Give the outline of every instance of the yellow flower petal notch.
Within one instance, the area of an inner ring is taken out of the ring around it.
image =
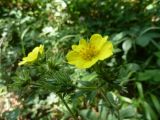
[[[32,51],[32,52],[29,53],[27,57],[23,57],[22,59],[23,60],[19,62],[18,65],[20,66],[25,64],[35,62],[33,61],[37,60],[39,54],[42,54],[44,50],[44,45],[40,45],[39,47],[35,47]]]
[[[109,41],[108,40],[108,36],[103,37],[99,34],[93,34],[91,37],[89,42],[88,43],[85,39],[81,39],[79,43],[79,45],[72,45],[72,49],[66,56],[67,59],[69,64],[75,65],[78,68],[89,68],[93,65],[99,60],[103,60],[107,58],[108,58],[113,55],[113,46],[111,42]]]

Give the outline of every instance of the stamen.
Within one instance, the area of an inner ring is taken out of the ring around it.
[[[92,59],[96,56],[97,52],[95,48],[95,46],[93,46],[89,44],[88,44],[87,48],[84,49],[80,51],[82,53],[80,53],[83,59],[87,60],[91,60]]]

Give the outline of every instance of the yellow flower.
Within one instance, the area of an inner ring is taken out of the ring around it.
[[[93,34],[91,37],[89,42],[85,42],[87,41],[85,39],[81,39],[79,43],[79,45],[72,45],[72,51],[68,52],[67,56],[66,57],[68,61],[68,63],[74,65],[78,68],[88,68],[95,64],[98,60],[103,60],[113,55],[113,46],[111,42],[109,41],[108,40],[108,36],[104,37],[103,37],[99,34]]]
[[[31,63],[35,61],[36,60],[37,60],[39,52],[41,54],[42,54],[44,49],[44,45],[40,45],[39,47],[35,47],[32,51],[32,52],[29,53],[27,57],[23,57],[21,62],[18,63],[19,66],[27,63]]]

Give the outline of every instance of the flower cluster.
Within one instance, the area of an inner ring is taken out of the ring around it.
[[[113,55],[113,46],[111,42],[109,41],[108,40],[108,36],[103,37],[99,34],[93,34],[90,39],[89,41],[84,40],[86,39],[81,39],[79,43],[79,45],[72,45],[72,50],[68,52],[68,54],[66,56],[67,59],[69,64],[75,65],[78,68],[89,68],[94,65],[97,61],[106,59]],[[42,45],[38,46],[40,47],[36,47],[32,50],[33,51],[29,53],[27,57],[23,57],[22,61],[17,64],[20,66],[22,66],[21,65],[34,62],[38,57],[38,55],[43,53],[44,46]]]
[[[113,46],[111,42],[109,41],[108,40],[108,36],[103,37],[99,34],[93,34],[91,37],[89,42],[88,43],[85,39],[81,39],[79,43],[79,45],[72,45],[72,51],[69,52],[66,57],[67,57],[68,63],[71,64],[75,65],[78,68],[89,68],[93,65],[99,60],[103,60],[113,55]]]
[[[44,47],[43,45],[38,46],[40,47],[36,47],[32,50],[33,51],[29,53],[27,57],[23,57],[21,62],[18,63],[19,67],[20,66],[25,64],[34,62],[36,59],[37,61],[38,55],[43,53]]]

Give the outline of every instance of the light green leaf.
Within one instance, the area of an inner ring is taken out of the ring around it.
[[[123,39],[126,34],[127,33],[121,32],[113,36],[112,40],[114,45],[117,45],[124,41],[126,39]]]
[[[157,116],[151,107],[146,101],[142,101],[143,108],[145,112],[146,118],[148,120],[158,120]]]
[[[94,72],[89,74],[87,73],[88,74],[84,75],[84,78],[83,76],[81,80],[84,81],[90,81],[96,78],[97,76],[98,75]]]
[[[136,84],[139,94],[140,98],[143,99],[144,97],[143,91],[143,87],[141,83],[140,82],[136,82]]]
[[[133,106],[129,106],[125,108],[124,107],[121,111],[120,109],[120,115],[122,119],[130,118],[135,117],[136,113],[136,108],[133,107]]]
[[[7,92],[7,87],[3,85],[0,85],[0,96],[6,94]]]
[[[159,114],[160,114],[160,102],[156,96],[152,94],[150,94],[151,98],[156,109]]]
[[[132,45],[132,41],[129,39],[125,41],[124,41],[122,45],[122,47],[125,53],[126,53],[131,49]]]
[[[82,110],[81,109],[80,114],[84,119],[85,120],[98,120],[97,112],[96,114],[93,110],[89,109],[84,109],[86,110]]]

